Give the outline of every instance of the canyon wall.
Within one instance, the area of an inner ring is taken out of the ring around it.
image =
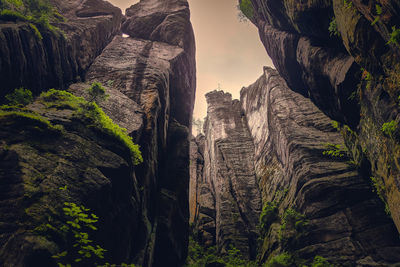
[[[52,266],[63,260],[76,260],[69,253],[60,260],[50,257],[73,249],[68,237],[55,230],[65,224],[64,201],[89,208],[99,219],[96,231],[90,231],[90,238],[106,250],[103,259],[85,259],[75,265],[82,266],[104,263],[134,263],[140,266],[181,266],[186,258],[188,241],[189,135],[195,92],[196,75],[194,38],[187,1],[169,1],[143,0],[128,9],[123,26],[121,11],[104,1],[80,1],[51,2],[69,20],[57,25],[67,36],[56,39],[59,46],[43,47],[43,43],[52,41],[52,36],[43,34],[43,39],[32,41],[32,49],[17,49],[21,56],[10,61],[13,74],[21,78],[3,90],[2,95],[15,87],[23,86],[36,92],[43,91],[49,87],[68,88],[68,92],[90,99],[87,91],[93,82],[101,82],[109,98],[98,103],[115,123],[124,128],[140,148],[142,163],[137,154],[130,152],[112,126],[111,130],[96,109],[82,113],[85,108],[84,100],[62,93],[43,95],[24,108],[17,107],[1,111],[1,161],[0,166],[2,225],[0,248],[0,266]],[[6,22],[0,27],[3,33],[10,27],[21,32],[27,25],[22,22]],[[24,66],[44,66],[36,73]],[[78,73],[84,82],[70,84]],[[24,32],[29,40],[36,38],[33,32]],[[134,26],[151,20],[146,28]],[[19,40],[7,39],[11,47]],[[122,31],[127,34],[127,38],[115,34]],[[58,68],[66,75],[60,78]],[[29,54],[38,51],[37,58]],[[13,36],[25,37],[17,32]],[[19,63],[22,69],[13,68]],[[1,78],[8,77],[2,71]],[[37,78],[32,82],[31,75]]]
[[[262,262],[272,255],[288,251],[303,259],[308,259],[318,255],[341,266],[369,266],[373,265],[386,266],[400,261],[398,254],[400,243],[393,223],[384,211],[384,206],[379,198],[371,189],[369,178],[360,175],[345,153],[335,156],[325,153],[332,144],[344,148],[343,139],[339,132],[332,126],[330,119],[326,116],[308,99],[288,88],[284,79],[280,77],[277,71],[266,67],[264,73],[257,82],[241,90],[241,102],[255,146],[255,164],[258,181],[262,194],[265,212],[260,220],[264,240],[260,250],[260,258]]]
[[[203,167],[203,172],[201,176],[197,176],[197,195],[198,212],[196,220],[196,226],[199,231],[200,242],[207,245],[215,244],[220,252],[224,253],[232,246],[240,249],[246,258],[256,258],[256,241],[258,233],[256,228],[261,207],[261,200],[254,169],[254,148],[250,134],[247,127],[247,123],[238,100],[232,100],[231,94],[220,91],[213,91],[206,95],[208,105],[206,121],[204,125],[205,137],[198,137],[196,142],[200,148],[196,153],[201,155]]]
[[[318,108],[332,119],[339,121],[346,144],[361,172],[373,179],[380,189],[376,190],[385,202],[398,229],[400,229],[400,222],[399,141],[399,92],[400,84],[399,73],[400,41],[398,37],[400,21],[400,6],[398,1],[344,1],[340,0],[299,3],[289,0],[280,2],[265,0],[251,0],[254,13],[249,18],[258,28],[260,37],[277,70],[287,83],[290,89],[309,97]],[[390,130],[386,130],[389,125],[393,126]],[[347,132],[347,125],[352,131]]]
[[[308,265],[322,257],[334,264],[342,266],[396,266],[400,261],[398,256],[400,245],[398,234],[400,228],[399,209],[399,110],[400,69],[399,4],[395,1],[305,1],[240,0],[239,5],[246,16],[258,29],[261,40],[276,69],[265,68],[264,73],[256,82],[241,91],[241,116],[245,118],[250,136],[243,139],[246,144],[249,137],[254,146],[254,154],[244,149],[236,152],[254,162],[254,169],[261,196],[262,206],[258,226],[261,241],[258,247],[258,263],[274,264],[286,257],[286,266]],[[196,192],[191,204],[195,229],[200,232],[199,241],[207,246],[224,244],[217,237],[218,225],[231,222],[230,217],[220,223],[215,211],[223,204],[216,202],[215,180],[205,181],[211,172],[224,173],[224,164],[231,160],[223,158],[221,163],[209,156],[209,143],[222,139],[229,139],[219,118],[212,114],[213,104],[225,102],[213,91],[207,97],[209,108],[206,123],[204,141],[194,143],[197,147],[193,159],[204,159],[201,168],[197,168],[192,192]],[[224,116],[225,121],[235,120],[236,116],[228,108]],[[258,201],[259,196],[255,194],[246,202]],[[229,180],[231,175],[226,173],[221,180]],[[208,131],[210,124],[215,128],[213,134]],[[247,256],[249,251],[245,249],[242,253]],[[234,149],[236,145],[226,149]]]

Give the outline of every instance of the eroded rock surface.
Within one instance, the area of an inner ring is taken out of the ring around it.
[[[385,201],[398,230],[400,227],[400,170],[398,156],[400,152],[398,124],[400,120],[398,104],[398,98],[400,87],[399,79],[400,67],[399,63],[400,51],[397,36],[400,23],[400,9],[398,1],[393,0],[387,1],[345,1],[339,0],[298,2],[287,0],[278,3],[268,0],[251,0],[256,14],[250,20],[258,27],[261,40],[280,74],[286,81],[290,89],[309,97],[318,108],[332,119],[340,121],[341,131],[354,160],[361,172],[377,181],[379,195]],[[385,131],[388,122],[396,126],[390,132]],[[349,125],[351,132],[345,130]]]
[[[327,143],[344,146],[342,136],[331,126],[331,120],[313,105],[310,100],[290,90],[276,70],[265,68],[264,73],[254,84],[241,90],[241,102],[255,146],[255,159],[256,171],[264,205],[273,205],[277,207],[276,214],[271,213],[269,219],[266,223],[264,242],[259,257],[263,261],[273,254],[289,251],[304,259],[311,259],[317,254],[342,266],[389,266],[400,261],[399,254],[400,244],[394,224],[385,213],[382,202],[372,191],[368,179],[363,179],[354,167],[348,163],[345,155],[335,158],[323,154]],[[290,223],[286,221],[286,228],[282,228],[281,224],[285,223],[284,215],[289,208],[305,216],[293,229],[289,229]],[[299,227],[305,221],[304,228]]]
[[[83,79],[85,73],[90,65],[108,43],[112,40],[113,36],[119,32],[122,19],[122,14],[120,9],[103,0],[66,1],[62,0],[52,0],[51,3],[65,19],[65,22],[54,23],[63,31],[64,35],[59,32],[55,33],[39,26],[43,38],[41,39],[36,35],[34,29],[24,22],[16,22],[0,21],[0,82],[2,86],[0,97],[17,88],[24,86],[36,93],[52,87],[65,88],[69,83]]]
[[[59,25],[74,42],[70,44],[84,71],[85,81],[69,85],[69,91],[79,96],[87,97],[87,90],[95,80],[102,83],[109,97],[99,104],[115,123],[125,128],[135,143],[139,144],[144,162],[134,168],[123,153],[114,152],[112,142],[105,147],[118,155],[107,155],[108,151],[101,152],[103,143],[102,139],[97,140],[89,130],[77,133],[78,137],[90,143],[90,147],[86,149],[85,143],[81,146],[71,141],[71,148],[77,147],[76,155],[72,158],[58,154],[58,150],[52,151],[55,162],[61,162],[68,166],[68,178],[65,182],[68,188],[71,181],[81,179],[82,183],[70,187],[77,200],[93,210],[105,224],[105,228],[99,228],[95,238],[107,249],[106,260],[111,263],[134,263],[140,266],[182,266],[187,255],[189,210],[188,201],[189,175],[189,132],[194,101],[196,77],[194,36],[189,18],[187,1],[142,1],[133,7],[145,10],[144,5],[158,3],[147,14],[147,18],[157,22],[156,16],[161,12],[167,16],[173,13],[168,20],[168,27],[159,27],[157,36],[147,37],[131,32],[129,38],[113,35],[120,30],[121,12],[104,1],[90,0],[81,2],[75,1],[54,2],[58,9],[70,20],[65,24]],[[54,261],[48,258],[58,252],[58,242],[37,246],[38,241],[33,241],[27,252],[14,249],[26,241],[22,238],[10,244],[7,240],[17,229],[13,227],[1,242],[0,262],[7,262],[14,257],[12,266],[22,266],[31,250],[42,266]],[[55,114],[43,112],[43,116],[50,119],[65,121],[69,136],[69,122],[73,116],[56,109]],[[13,162],[17,165],[17,156],[13,157],[7,151],[1,171],[0,179],[7,183],[6,170]],[[64,151],[69,141],[63,141],[66,137],[62,136],[51,144]],[[24,201],[22,188],[26,184],[23,180],[12,194]],[[43,169],[46,179],[57,188],[59,182],[56,175],[46,176],[48,171]],[[17,131],[15,145],[25,146],[24,136]],[[85,170],[80,171],[80,166],[87,163],[91,166],[86,175]],[[25,221],[23,202],[17,210]],[[173,30],[180,27],[185,27],[185,35]],[[168,36],[177,42],[165,42],[162,36]],[[12,139],[4,129],[4,140]],[[50,203],[49,209],[57,209],[56,203]],[[93,178],[96,187],[85,181]],[[107,45],[104,40],[111,41],[105,48],[97,44]],[[24,168],[17,167],[16,171],[24,172]],[[31,83],[23,81],[24,86],[29,87]],[[74,46],[80,47],[79,53],[74,50]],[[35,198],[32,205],[39,205]],[[33,169],[37,165],[36,161],[32,163]],[[180,10],[179,14],[174,14],[176,9]],[[40,187],[37,194],[42,194]],[[48,172],[55,166],[51,165]],[[106,207],[103,212],[101,205]]]
[[[215,244],[220,252],[225,253],[231,245],[239,249],[245,258],[254,258],[256,254],[257,225],[261,204],[261,200],[254,169],[254,148],[250,134],[247,128],[247,123],[238,100],[232,100],[231,94],[220,91],[213,91],[206,95],[208,106],[207,116],[205,124],[204,159],[203,175],[198,186],[198,217],[196,222],[200,241],[207,246]]]

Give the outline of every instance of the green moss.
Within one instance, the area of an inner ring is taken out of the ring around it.
[[[31,23],[40,28],[44,30],[50,31],[54,33],[63,35],[62,31],[58,28],[50,24],[50,22],[57,22],[64,21],[64,18],[52,6],[48,0],[26,0],[22,1],[18,0],[2,0],[0,7],[0,19],[4,20],[13,21],[23,21]],[[34,33],[38,36],[37,32]]]
[[[222,255],[218,253],[216,247],[212,246],[207,248],[202,247],[198,242],[197,243],[191,235],[189,239],[188,256],[185,266],[188,267],[202,267],[207,265],[218,264],[229,267],[254,267],[258,266],[255,262],[246,260],[244,260],[240,250],[232,246],[228,250],[226,254]]]
[[[379,21],[380,17],[381,13],[382,15],[382,7],[379,5],[377,4],[375,5],[376,9],[376,14],[377,14],[375,18],[374,19],[374,20],[371,24],[372,27],[374,25]]]
[[[48,119],[37,114],[18,111],[6,111],[0,110],[0,122],[4,123],[13,124],[17,124],[27,126],[27,125],[34,126],[36,130],[44,129],[48,131],[58,133],[62,133],[64,129],[62,125],[54,125],[50,123]]]
[[[397,129],[398,127],[398,123],[394,120],[392,120],[392,121],[384,123],[381,128],[381,131],[386,135],[390,137],[393,137],[393,135]]]
[[[281,243],[284,248],[291,249],[296,246],[300,238],[307,230],[309,223],[305,216],[291,208],[287,208],[281,218],[281,226],[278,233],[279,239]]]
[[[50,108],[65,109],[69,109],[74,110],[74,117],[85,122],[88,127],[94,127],[109,135],[114,137],[127,147],[131,153],[132,158],[135,165],[140,164],[143,160],[138,145],[133,143],[132,138],[127,134],[127,130],[119,126],[112,121],[96,103],[92,102],[86,102],[83,98],[74,96],[74,95],[68,92],[54,89],[48,91],[41,94],[39,100],[40,101]]]
[[[262,235],[264,236],[273,222],[278,219],[278,208],[276,203],[274,202],[267,202],[263,207],[263,209],[260,215],[259,221],[259,225],[261,232]]]

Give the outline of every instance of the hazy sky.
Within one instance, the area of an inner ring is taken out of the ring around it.
[[[218,88],[219,83],[221,89],[232,94],[234,98],[239,98],[239,93],[241,88],[255,82],[258,77],[262,75],[262,67],[266,65],[273,66],[258,36],[257,28],[249,22],[242,23],[238,19],[237,0],[188,0],[191,12],[191,19],[195,34],[196,44],[197,79],[196,100],[194,114],[194,118],[204,118],[206,115],[206,103],[204,95],[208,92]],[[139,1],[132,0],[107,0],[123,10]]]

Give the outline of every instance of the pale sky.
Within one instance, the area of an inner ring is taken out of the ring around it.
[[[255,82],[261,75],[263,66],[273,66],[272,62],[268,56],[259,38],[257,29],[251,22],[240,22],[238,18],[237,0],[188,0],[191,13],[191,21],[194,29],[196,45],[197,80],[196,99],[194,113],[195,118],[204,118],[206,115],[206,101],[204,95],[208,92],[218,88],[219,83],[221,89],[232,94],[233,98],[239,98],[240,89]],[[134,0],[107,0],[124,10],[138,1]]]

